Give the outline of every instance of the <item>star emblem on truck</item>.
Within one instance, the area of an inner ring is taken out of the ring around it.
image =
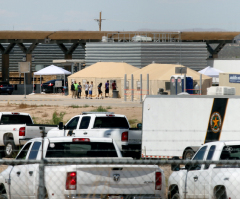
[[[222,122],[221,116],[219,112],[214,112],[211,116],[210,121],[210,125],[211,129],[214,133],[218,133],[219,132],[221,128]]]

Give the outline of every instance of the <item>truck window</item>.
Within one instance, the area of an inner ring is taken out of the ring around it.
[[[30,147],[32,143],[33,142],[29,142],[29,143],[25,145],[25,146],[21,151],[17,157],[16,159],[24,159],[22,160],[26,159],[27,154]]]
[[[91,117],[90,116],[86,116],[82,118],[81,123],[79,129],[88,129]]]
[[[230,146],[224,146],[223,150],[222,151],[220,156],[220,160],[239,160],[240,158],[240,145],[232,145]]]
[[[216,147],[216,145],[212,145],[209,150],[207,157],[206,161],[207,160],[212,160],[212,158],[214,154]],[[204,169],[208,169],[210,165],[208,164],[206,164],[204,168]]]
[[[212,158],[214,154],[216,147],[216,145],[212,145],[209,150],[207,157],[207,160],[212,160]]]
[[[76,129],[77,128],[78,120],[79,122],[79,117],[76,117],[74,118],[70,121],[69,122],[66,126],[66,129]]]
[[[2,115],[1,120],[0,124],[1,123],[2,124],[33,124],[33,123],[29,115]]]
[[[93,128],[129,128],[129,126],[126,118],[124,117],[96,117]]]
[[[206,152],[207,146],[205,146],[201,148],[197,153],[192,160],[203,160],[205,152]],[[200,170],[201,168],[201,164],[196,164],[198,165],[191,166],[189,170]]]
[[[34,142],[34,143],[31,149],[28,159],[31,160],[35,160],[37,157],[39,151],[40,145],[41,147],[41,142]]]
[[[193,160],[203,160],[205,152],[206,152],[207,146],[205,146],[201,148],[194,157]]]
[[[113,143],[97,142],[59,142],[55,143],[50,143],[47,150],[46,157],[47,158],[69,158],[88,157],[117,157],[117,154],[114,146]]]

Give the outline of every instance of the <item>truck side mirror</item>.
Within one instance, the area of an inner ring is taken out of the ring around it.
[[[179,171],[180,169],[180,164],[173,163],[172,165],[171,163],[171,170],[174,171]],[[174,160],[180,160],[179,157],[175,157],[175,156],[171,159]]]
[[[142,123],[138,123],[137,125],[137,129],[143,130],[142,129]]]
[[[59,130],[63,130],[64,129],[63,122],[59,122]]]

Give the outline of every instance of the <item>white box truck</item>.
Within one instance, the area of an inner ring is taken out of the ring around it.
[[[222,140],[240,140],[240,96],[192,96],[188,95],[178,96],[168,96],[160,95],[158,96],[148,96],[144,99],[143,106],[142,144],[142,158],[167,158],[169,159],[176,156],[185,159],[190,159],[199,148],[203,144],[210,142]]]

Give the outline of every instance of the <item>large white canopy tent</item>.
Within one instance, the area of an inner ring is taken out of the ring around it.
[[[207,76],[212,77],[212,81],[213,83],[217,83],[218,85],[219,81],[219,73],[223,73],[223,71],[217,69],[209,66],[199,71],[198,72]]]
[[[54,65],[50,65],[50,66],[44,68],[36,72],[34,72],[34,75],[40,75],[40,82],[41,80],[41,76],[44,75],[64,75],[64,87],[65,85],[65,75],[69,75],[72,73],[64,69]],[[34,76],[33,78],[33,92],[34,90]],[[41,92],[41,81],[40,83],[40,94]]]

